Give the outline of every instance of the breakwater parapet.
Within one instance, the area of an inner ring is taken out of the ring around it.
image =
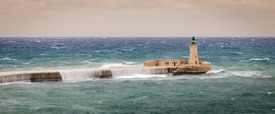
[[[15,82],[25,81],[30,82],[35,82],[54,81],[67,81],[84,80],[100,78],[113,78],[119,76],[123,76],[139,74],[152,75],[164,74],[168,74],[168,68],[166,67],[149,67],[151,68],[145,67],[117,67],[115,68],[100,68],[80,69],[69,69],[65,70],[47,71],[33,71],[5,72],[1,72],[0,75],[0,83]]]

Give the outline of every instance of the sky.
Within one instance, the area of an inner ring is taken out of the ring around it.
[[[191,36],[210,37],[275,37],[275,0],[0,0],[0,37],[187,37]]]

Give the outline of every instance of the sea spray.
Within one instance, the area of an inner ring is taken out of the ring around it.
[[[83,80],[87,80],[95,78],[100,76],[101,75],[101,71],[99,70],[94,69],[96,70],[86,69],[84,70],[61,70],[60,73],[63,81],[74,81]]]
[[[127,62],[123,61],[122,63],[105,63],[99,68],[106,68],[121,67],[141,67],[144,65],[142,63],[134,62]]]
[[[133,77],[131,78],[136,77],[136,78],[140,77],[142,78],[143,77],[155,77],[155,75],[162,74],[168,74],[168,72],[163,68],[137,68],[129,69],[125,69],[119,68],[121,69],[111,69],[112,74],[113,78],[117,78],[121,77],[125,78],[126,77]],[[149,76],[150,75],[152,76]]]

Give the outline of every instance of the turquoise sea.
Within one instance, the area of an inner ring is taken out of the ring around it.
[[[207,61],[212,63],[212,71],[205,74],[194,75],[188,74],[178,76],[160,75],[149,75],[135,74],[127,76],[117,77],[113,79],[95,79],[55,82],[42,82],[38,83],[26,82],[6,83],[0,84],[0,113],[92,113],[166,113],[215,113],[219,114],[230,113],[250,113],[259,114],[266,113],[275,114],[275,38],[256,37],[245,38],[205,37],[198,37],[197,40],[199,56],[199,61]],[[188,60],[189,54],[189,45],[192,38],[180,37],[162,37],[116,38],[88,38],[74,37],[30,38],[0,37],[0,72],[25,71],[48,70],[60,70],[69,69],[92,68],[124,67],[143,66],[143,61],[159,59],[184,59]]]

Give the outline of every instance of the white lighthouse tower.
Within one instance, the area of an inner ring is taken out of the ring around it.
[[[191,65],[198,65],[199,64],[198,55],[198,48],[197,50],[198,45],[196,44],[196,40],[194,36],[192,39],[192,43],[190,45],[190,54],[188,63]]]

